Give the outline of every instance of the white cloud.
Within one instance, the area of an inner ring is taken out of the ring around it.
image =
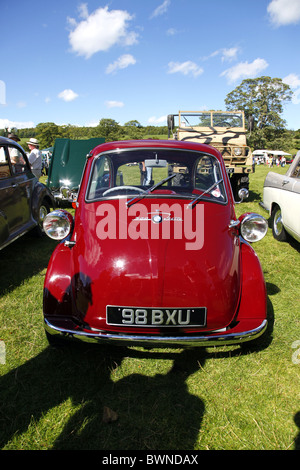
[[[209,55],[202,58],[202,60],[207,60],[213,58],[217,56],[221,56],[222,63],[223,62],[232,62],[232,61],[237,59],[237,56],[240,51],[240,47],[234,47],[230,48],[221,48],[213,52]]]
[[[153,18],[165,14],[168,9],[171,3],[171,0],[164,0],[163,3],[158,6],[153,12],[150,17],[151,18]]]
[[[263,59],[257,58],[251,63],[246,62],[242,62],[228,69],[221,73],[221,76],[225,76],[230,84],[240,79],[251,78],[255,77],[261,72],[268,67],[268,63]]]
[[[33,128],[35,127],[35,123],[31,121],[24,122],[16,121],[12,121],[8,119],[0,119],[0,129],[9,128],[15,128],[20,129],[29,128]]]
[[[167,116],[165,115],[158,118],[154,116],[150,117],[148,120],[149,124],[154,124],[152,125],[161,124],[167,124]]]
[[[230,62],[236,59],[239,51],[239,48],[237,47],[234,47],[226,49],[227,48],[225,48],[221,50],[222,54],[222,59],[223,63],[225,61]]]
[[[292,99],[292,103],[295,104],[300,104],[300,88],[296,90],[293,94]]]
[[[78,96],[79,95],[72,90],[70,89],[66,89],[64,90],[58,94],[58,97],[64,101],[69,102],[75,100]]]
[[[120,101],[115,101],[111,100],[110,102],[109,100],[105,102],[105,105],[109,108],[119,107],[119,108],[124,106],[124,103]]]
[[[300,0],[272,0],[269,4],[267,8],[268,13],[271,21],[275,26],[279,26],[298,23],[300,20]]]
[[[78,6],[78,12],[80,17],[84,19],[87,19],[89,15],[88,12],[88,10],[87,3],[83,3]]]
[[[27,105],[28,104],[24,101],[21,101],[17,102],[16,106],[19,108],[25,108]]]
[[[295,74],[292,73],[282,79],[283,82],[287,84],[292,88],[296,88],[300,86],[300,77]]]
[[[90,58],[94,54],[100,51],[106,51],[116,44],[120,44],[126,46],[137,43],[137,33],[128,30],[128,23],[134,18],[127,11],[121,10],[113,10],[109,11],[107,6],[103,8],[99,8],[89,15],[87,9],[86,4],[80,5],[80,16],[84,18],[78,23],[72,18],[67,19],[72,30],[69,34],[69,41],[73,52],[86,58]]]
[[[282,80],[283,82],[287,84],[293,89],[295,89],[292,96],[292,103],[295,104],[300,104],[300,79],[298,75],[291,73]]]
[[[195,77],[199,76],[203,73],[203,69],[193,62],[191,61],[181,62],[169,62],[168,66],[169,68],[168,73],[171,74],[176,73],[180,73],[184,75],[191,75]]]
[[[122,69],[126,68],[130,65],[134,65],[136,63],[136,59],[130,54],[125,54],[121,56],[116,60],[116,61],[111,64],[109,64],[106,70],[106,73],[109,74],[114,72],[120,69]]]
[[[167,36],[173,36],[177,34],[178,32],[179,31],[174,28],[169,28],[166,32]]]
[[[88,122],[84,124],[87,127],[97,127],[99,124],[99,118],[98,120],[94,120],[88,121]]]

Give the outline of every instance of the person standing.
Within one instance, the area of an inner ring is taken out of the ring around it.
[[[23,157],[21,152],[15,147],[9,146],[9,153],[12,165],[15,173],[21,173],[24,169],[26,165],[26,164]],[[15,142],[19,142],[20,140],[18,136],[14,134],[10,133],[12,134],[8,134],[8,138],[13,141]]]
[[[42,157],[41,153],[39,149],[39,144],[38,140],[34,138],[30,138],[27,144],[30,151],[29,156],[28,154],[28,159],[31,166],[32,173],[39,179],[42,173]]]

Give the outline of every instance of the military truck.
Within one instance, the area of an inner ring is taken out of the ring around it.
[[[208,144],[218,149],[222,155],[229,175],[234,196],[238,198],[239,190],[243,188],[249,189],[249,174],[253,172],[255,168],[252,162],[252,152],[246,141],[246,131],[244,111],[180,111],[176,114],[168,115],[168,139],[185,140]]]

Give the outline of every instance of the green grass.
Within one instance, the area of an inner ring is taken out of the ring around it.
[[[74,345],[64,349],[49,348],[43,329],[42,312],[42,295],[44,276],[49,258],[56,244],[48,239],[38,239],[29,234],[0,252],[1,263],[0,284],[0,337],[6,348],[6,362],[0,365],[0,448],[6,450],[27,449],[47,449],[150,450],[256,449],[261,450],[299,449],[300,405],[299,397],[300,361],[296,360],[297,350],[292,344],[300,339],[299,271],[300,267],[299,246],[296,242],[280,243],[274,240],[269,229],[267,236],[254,246],[261,261],[267,286],[269,328],[266,336],[253,348],[243,349],[238,346],[187,350],[175,350],[131,348],[120,348],[109,346]],[[236,206],[237,215],[247,211],[253,211],[266,215],[259,205],[262,195],[263,182],[269,168],[260,166],[251,178],[250,200]],[[118,420],[108,423],[102,419],[104,406],[116,412]],[[280,173],[286,169],[275,168]]]

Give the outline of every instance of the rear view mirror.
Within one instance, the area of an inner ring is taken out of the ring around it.
[[[148,159],[146,160],[145,161],[145,165],[146,167],[155,168],[153,167],[163,168],[167,167],[167,162],[166,160],[152,159]]]

